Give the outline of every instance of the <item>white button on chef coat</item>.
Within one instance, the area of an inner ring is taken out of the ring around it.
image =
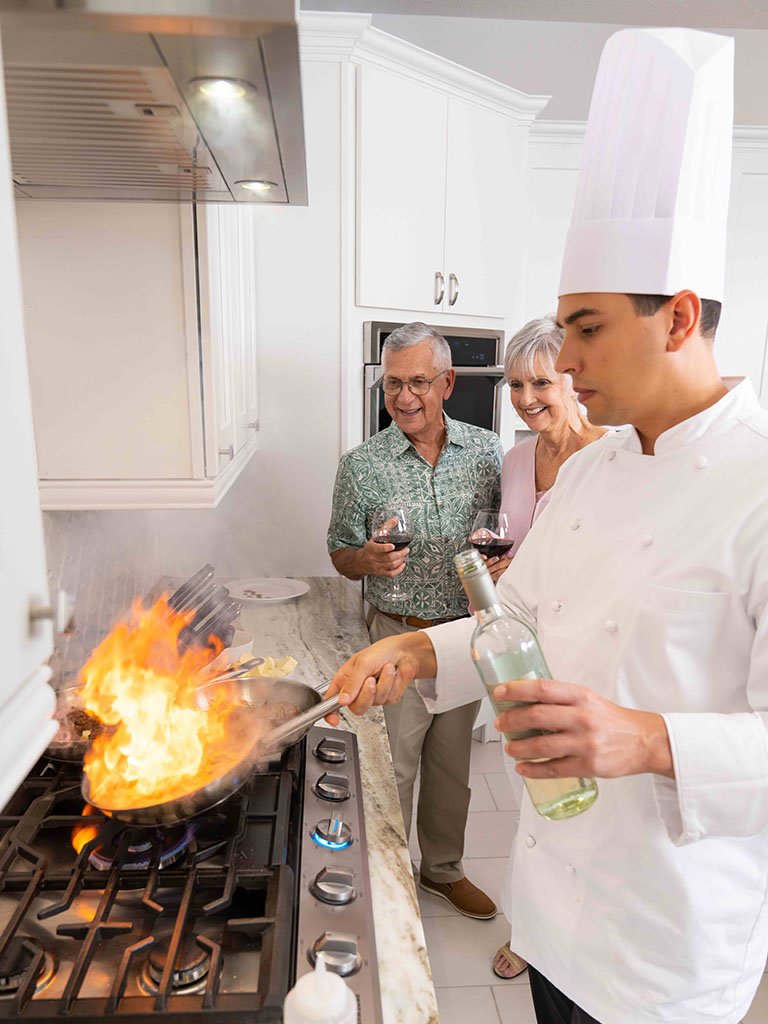
[[[653,543],[653,537],[649,534],[645,534],[642,539],[642,545],[645,547],[650,547]]]
[[[526,836],[525,843],[528,848],[533,848],[536,844],[536,839],[530,834]]]
[[[617,623],[613,620],[605,620],[604,626],[605,630],[610,633],[616,633],[618,629]]]
[[[578,520],[573,520],[569,525],[570,530],[575,531],[579,529],[580,525],[580,521],[577,519]]]
[[[696,458],[696,469],[703,469],[707,468],[708,464],[708,460],[706,456],[701,455]]]
[[[554,600],[551,605],[552,611],[556,613],[562,609],[562,604],[559,600]]]
[[[588,687],[618,704],[662,712],[671,737],[676,779],[646,774],[599,781],[599,796],[589,811],[566,822],[543,823],[526,794],[521,803],[520,840],[536,831],[537,857],[513,857],[502,900],[512,926],[512,948],[598,1020],[635,1024],[734,1022],[742,1019],[764,970],[768,948],[768,907],[761,900],[768,884],[768,737],[758,711],[768,711],[768,411],[761,409],[749,381],[742,381],[714,406],[666,431],[656,441],[654,457],[643,456],[638,434],[629,427],[610,442],[621,445],[622,456],[608,474],[599,444],[590,445],[561,468],[552,497],[515,557],[515,572],[502,575],[497,592],[507,611],[520,610],[535,626],[553,677]],[[481,691],[469,654],[472,618],[428,629],[437,656],[437,678],[417,683],[429,709],[438,713],[478,699]],[[690,467],[692,442],[708,459],[706,492],[678,486]],[[606,644],[606,626],[623,606],[633,611],[622,627],[622,645]],[[539,615],[539,600],[554,592],[569,609],[569,616]],[[654,535],[653,560],[637,541],[647,521],[666,517]],[[733,988],[718,989],[717,978],[738,978],[745,1005],[734,1005]],[[577,557],[567,527],[584,502]],[[726,942],[711,942],[723,929],[723,908],[732,908]],[[692,530],[706,499],[707,531]],[[640,1013],[653,989],[654,1017]],[[572,876],[563,868],[566,862],[584,865]]]
[[[608,461],[611,461],[615,460],[616,456],[616,451],[611,449],[608,453],[607,457]]]
[[[575,875],[576,871],[575,867],[572,864],[568,863],[570,864],[566,864],[565,871],[570,875]]]

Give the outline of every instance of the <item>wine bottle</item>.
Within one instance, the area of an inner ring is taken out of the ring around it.
[[[552,678],[534,631],[522,620],[503,611],[492,579],[480,554],[472,549],[459,553],[455,559],[461,581],[477,619],[477,624],[471,639],[471,656],[497,715],[530,702],[496,699],[494,691],[498,684],[525,678]],[[596,780],[589,778],[559,778],[543,780],[524,778],[525,785],[537,812],[550,820],[559,820],[575,816],[588,809],[598,796]],[[545,734],[540,730],[534,729],[516,733],[504,732],[506,740],[517,740]]]

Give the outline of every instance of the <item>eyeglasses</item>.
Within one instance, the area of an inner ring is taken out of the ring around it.
[[[432,383],[448,371],[442,371],[431,379],[420,377],[412,378],[405,382],[395,377],[384,377],[382,381],[382,389],[387,396],[398,396],[405,384],[411,393],[416,396],[421,396],[426,394],[430,390]]]

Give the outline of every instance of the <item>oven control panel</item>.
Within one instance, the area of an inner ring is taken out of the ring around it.
[[[368,863],[357,740],[352,732],[315,727],[307,734],[296,978],[312,970],[317,956],[323,956],[327,968],[343,977],[358,999],[360,1024],[381,1024],[381,1004],[369,880]]]

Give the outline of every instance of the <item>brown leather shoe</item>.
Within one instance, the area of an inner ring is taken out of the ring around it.
[[[466,916],[478,919],[493,919],[497,913],[497,907],[489,897],[466,878],[450,883],[433,882],[421,873],[418,886],[423,890],[446,900],[459,912]]]

